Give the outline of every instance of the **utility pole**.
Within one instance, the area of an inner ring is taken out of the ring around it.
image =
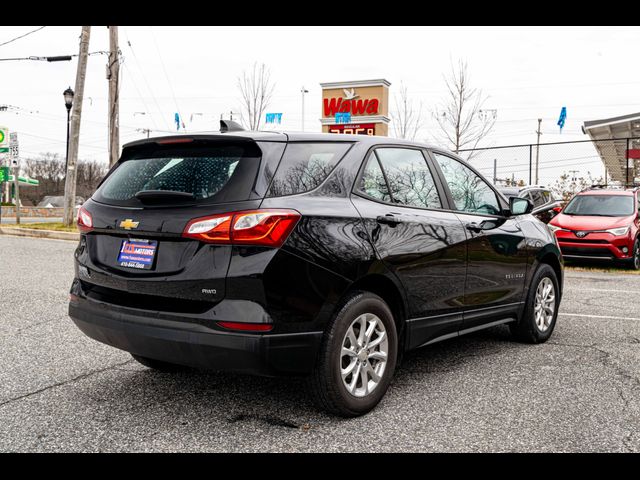
[[[496,185],[497,181],[497,159],[494,159],[493,168],[493,182],[494,186]]]
[[[91,26],[83,26],[80,41],[79,54],[75,87],[75,93],[72,111],[70,129],[69,156],[65,182],[64,214],[63,223],[68,226],[71,226],[74,220],[74,213],[76,190],[76,166],[78,155],[80,127],[86,71]]]
[[[542,135],[541,128],[541,123],[542,119],[538,117],[538,128],[536,132],[537,134],[537,140],[536,157],[535,178],[535,185],[539,184],[539,155],[540,137],[541,133]]]
[[[19,183],[19,171],[20,169],[18,164],[14,169],[14,198],[15,198],[14,202],[15,206],[16,222],[18,225],[21,223],[20,210]]]
[[[305,93],[308,93],[308,91],[303,85],[301,89],[302,101],[302,116],[301,129],[303,133],[305,129],[304,125],[305,115]]]
[[[109,106],[108,113],[109,137],[109,166],[113,166],[117,161],[119,157],[119,59],[118,36],[118,26],[108,26],[109,32],[110,49],[108,58],[107,73],[107,78],[109,82],[108,97]]]

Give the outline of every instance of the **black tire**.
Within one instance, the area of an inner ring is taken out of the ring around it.
[[[176,372],[183,371],[188,369],[188,367],[180,365],[170,363],[146,357],[141,356],[131,353],[132,357],[138,362],[144,366],[157,371],[170,373],[171,372]]]
[[[392,312],[384,301],[378,296],[369,292],[355,291],[344,302],[339,310],[327,326],[314,371],[307,381],[311,396],[318,408],[333,414],[345,417],[355,417],[366,413],[373,409],[380,401],[386,392],[393,376],[396,364],[398,343],[396,328]],[[382,322],[387,333],[388,346],[386,366],[377,385],[369,394],[362,397],[356,397],[349,392],[343,382],[341,375],[341,358],[342,344],[348,329],[357,318],[364,313],[371,313],[376,315]]]
[[[558,314],[560,298],[560,292],[557,277],[553,268],[547,264],[540,264],[533,276],[522,317],[518,322],[510,324],[510,329],[513,336],[516,340],[526,343],[534,343],[534,344],[546,342],[550,337],[555,327]],[[551,321],[547,329],[543,331],[537,326],[535,319],[535,308],[536,292],[540,283],[546,278],[550,279],[553,285],[555,293],[555,300],[554,310]]]

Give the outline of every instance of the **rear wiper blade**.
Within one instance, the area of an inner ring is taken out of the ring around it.
[[[195,200],[195,195],[191,193],[185,192],[166,190],[144,190],[136,193],[135,196],[138,199],[143,202],[149,201],[150,202],[168,200],[187,201],[191,201]]]

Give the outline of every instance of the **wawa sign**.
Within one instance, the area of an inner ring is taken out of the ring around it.
[[[344,82],[321,83],[323,91],[322,100],[322,114],[321,122],[323,132],[334,133],[374,135],[388,135],[388,111],[388,91],[390,83],[382,78],[377,80],[371,80]],[[347,113],[351,115],[351,123],[346,125],[336,122],[336,116],[340,113]]]
[[[344,97],[340,98],[323,98],[323,116],[328,117],[335,116],[336,113],[350,113],[353,115],[375,115],[379,113],[379,99],[375,98],[369,99],[361,99],[353,87],[351,90],[344,89]]]

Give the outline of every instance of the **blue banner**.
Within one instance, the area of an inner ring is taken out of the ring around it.
[[[342,123],[346,124],[347,123],[351,123],[351,113],[347,112],[343,112],[341,113],[336,113],[335,116],[335,122],[339,124]]]
[[[557,124],[560,128],[560,132],[562,132],[563,127],[564,127],[567,114],[566,111],[566,107],[563,106],[561,110],[560,116],[558,120]]]
[[[282,113],[266,113],[266,123],[269,124],[275,124],[273,123],[281,124]]]

